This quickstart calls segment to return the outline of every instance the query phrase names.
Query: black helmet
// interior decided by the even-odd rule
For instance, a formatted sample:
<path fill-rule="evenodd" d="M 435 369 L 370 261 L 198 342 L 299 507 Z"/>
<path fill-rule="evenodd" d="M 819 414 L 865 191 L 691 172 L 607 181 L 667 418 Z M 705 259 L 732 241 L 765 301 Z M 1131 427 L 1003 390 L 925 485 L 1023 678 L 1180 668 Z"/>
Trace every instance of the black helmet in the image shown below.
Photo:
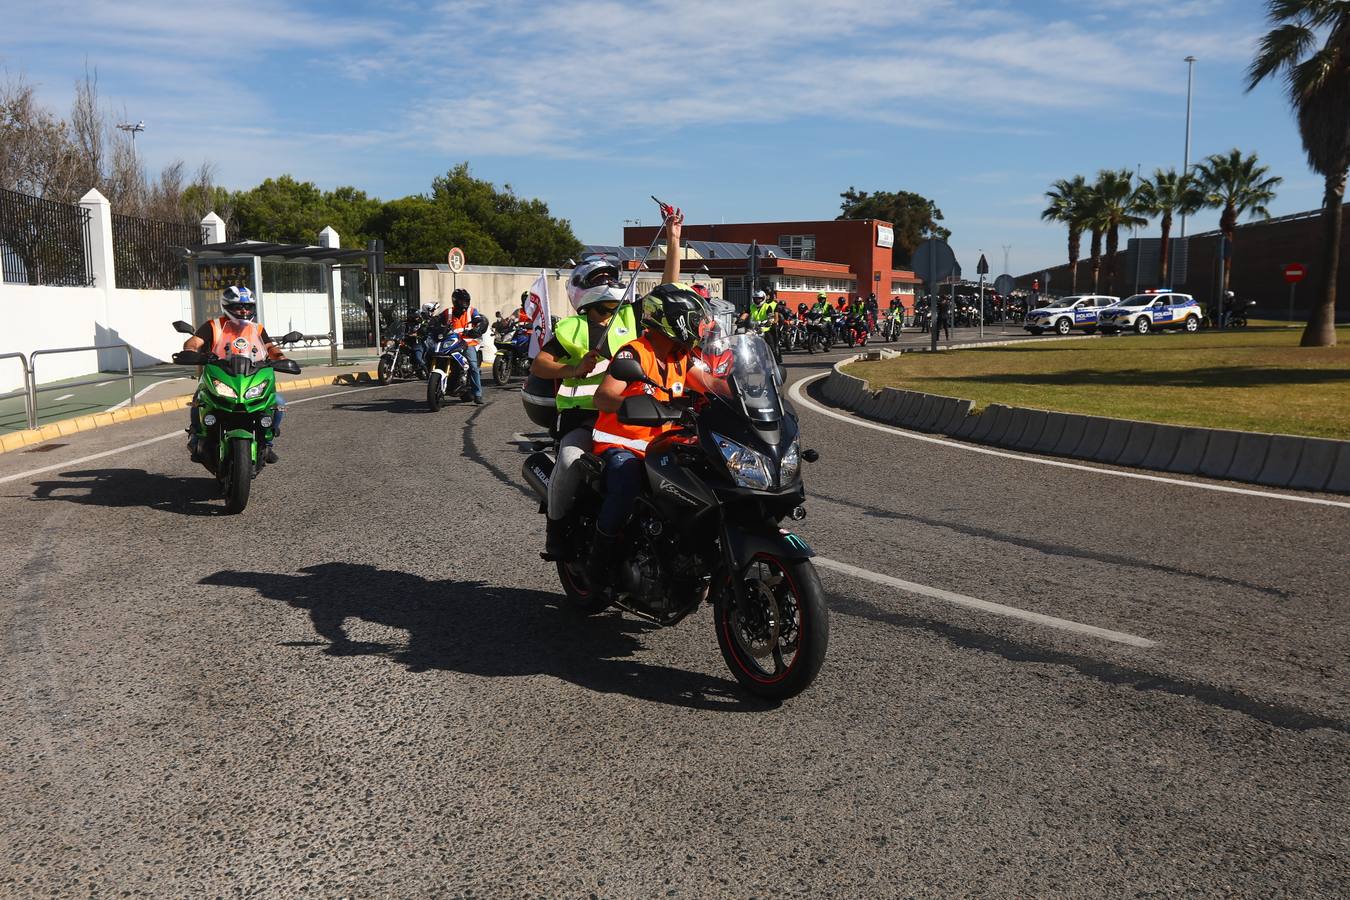
<path fill-rule="evenodd" d="M 704 328 L 710 317 L 703 299 L 686 285 L 675 283 L 660 284 L 641 301 L 641 323 L 644 328 L 652 328 L 660 331 L 676 343 L 691 349 L 698 347 Z"/>
<path fill-rule="evenodd" d="M 461 288 L 457 288 L 452 293 L 452 305 L 459 307 L 465 307 L 469 305 L 471 301 L 469 292 L 465 289 Z"/>

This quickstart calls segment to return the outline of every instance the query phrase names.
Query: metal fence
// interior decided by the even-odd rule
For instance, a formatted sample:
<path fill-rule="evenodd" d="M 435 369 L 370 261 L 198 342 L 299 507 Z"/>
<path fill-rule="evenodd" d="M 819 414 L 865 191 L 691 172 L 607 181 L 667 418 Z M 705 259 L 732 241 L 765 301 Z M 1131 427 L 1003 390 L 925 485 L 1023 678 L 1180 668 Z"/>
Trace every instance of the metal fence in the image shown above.
<path fill-rule="evenodd" d="M 187 267 L 181 249 L 203 242 L 199 226 L 151 220 L 115 213 L 111 215 L 116 288 L 129 289 L 168 290 L 185 289 L 188 285 Z"/>
<path fill-rule="evenodd" d="M 325 282 L 326 266 L 311 262 L 299 262 L 268 260 L 262 260 L 262 291 L 264 295 L 271 293 L 327 293 L 327 286 Z"/>
<path fill-rule="evenodd" d="M 3 271 L 3 282 L 13 284 L 84 287 L 93 284 L 93 274 L 90 268 L 89 211 L 77 205 L 56 202 L 0 188 L 0 267 Z"/>
<path fill-rule="evenodd" d="M 414 276 L 403 273 L 388 272 L 374 276 L 362 267 L 341 267 L 341 309 L 343 328 L 343 343 L 346 348 L 375 347 L 375 323 L 373 317 L 373 299 L 372 280 L 377 279 L 380 315 L 380 332 L 382 336 L 401 332 L 405 319 L 417 310 L 418 296 Z"/>

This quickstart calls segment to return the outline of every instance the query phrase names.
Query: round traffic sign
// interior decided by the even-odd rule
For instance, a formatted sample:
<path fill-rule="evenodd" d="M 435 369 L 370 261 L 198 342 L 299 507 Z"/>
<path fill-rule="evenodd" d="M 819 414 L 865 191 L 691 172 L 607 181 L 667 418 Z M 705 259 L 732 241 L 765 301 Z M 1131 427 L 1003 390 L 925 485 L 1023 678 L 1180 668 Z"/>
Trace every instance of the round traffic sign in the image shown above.
<path fill-rule="evenodd" d="M 447 257 L 448 265 L 452 273 L 458 273 L 462 272 L 465 266 L 465 258 L 464 251 L 458 247 L 454 247 L 448 252 Z"/>
<path fill-rule="evenodd" d="M 1285 266 L 1283 270 L 1284 277 L 1287 283 L 1295 284 L 1306 278 L 1307 270 L 1303 264 L 1297 263 L 1290 263 Z"/>

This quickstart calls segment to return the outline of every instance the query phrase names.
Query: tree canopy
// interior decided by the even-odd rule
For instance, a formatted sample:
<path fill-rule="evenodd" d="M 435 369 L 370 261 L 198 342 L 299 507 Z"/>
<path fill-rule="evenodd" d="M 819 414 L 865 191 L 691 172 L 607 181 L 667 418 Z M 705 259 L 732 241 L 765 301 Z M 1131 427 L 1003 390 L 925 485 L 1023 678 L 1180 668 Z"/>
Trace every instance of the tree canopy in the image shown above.
<path fill-rule="evenodd" d="M 938 224 L 943 220 L 943 214 L 933 201 L 916 193 L 905 191 L 868 193 L 851 186 L 841 194 L 841 214 L 838 219 L 872 218 L 892 222 L 894 230 L 893 267 L 909 268 L 914 251 L 923 240 L 936 237 L 944 240 L 950 237 L 952 231 Z"/>

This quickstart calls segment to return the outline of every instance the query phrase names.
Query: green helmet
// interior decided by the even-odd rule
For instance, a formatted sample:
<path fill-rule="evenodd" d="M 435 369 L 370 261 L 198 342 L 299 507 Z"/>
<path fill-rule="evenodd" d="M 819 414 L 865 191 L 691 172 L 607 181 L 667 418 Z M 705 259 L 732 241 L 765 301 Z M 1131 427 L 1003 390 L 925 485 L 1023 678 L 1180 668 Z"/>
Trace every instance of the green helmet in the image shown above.
<path fill-rule="evenodd" d="M 686 285 L 675 283 L 660 284 L 642 299 L 640 311 L 642 327 L 659 330 L 675 343 L 691 349 L 697 348 L 710 315 L 703 299 Z"/>

